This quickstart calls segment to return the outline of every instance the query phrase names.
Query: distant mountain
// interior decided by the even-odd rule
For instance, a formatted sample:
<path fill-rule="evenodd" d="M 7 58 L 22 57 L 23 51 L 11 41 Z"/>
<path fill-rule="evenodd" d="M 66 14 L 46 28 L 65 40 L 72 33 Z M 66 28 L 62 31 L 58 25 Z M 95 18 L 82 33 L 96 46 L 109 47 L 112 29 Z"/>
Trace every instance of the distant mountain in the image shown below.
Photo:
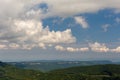
<path fill-rule="evenodd" d="M 114 62 L 114 64 L 120 64 L 120 62 Z"/>
<path fill-rule="evenodd" d="M 18 67 L 25 69 L 31 69 L 44 71 L 44 72 L 52 70 L 66 68 L 78 66 L 85 66 L 96 65 L 111 64 L 115 64 L 113 62 L 105 60 L 99 61 L 69 61 L 55 60 L 40 60 L 36 61 L 31 61 L 17 62 L 10 62 L 8 63 Z"/>

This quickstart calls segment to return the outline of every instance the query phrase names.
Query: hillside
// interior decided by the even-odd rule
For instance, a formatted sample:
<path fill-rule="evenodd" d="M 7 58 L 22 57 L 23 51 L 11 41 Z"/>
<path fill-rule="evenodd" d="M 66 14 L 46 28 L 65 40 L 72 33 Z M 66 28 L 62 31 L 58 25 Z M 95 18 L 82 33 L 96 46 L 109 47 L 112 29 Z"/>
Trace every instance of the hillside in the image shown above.
<path fill-rule="evenodd" d="M 60 69 L 51 71 L 51 72 L 60 73 L 73 74 L 77 74 L 75 73 L 79 74 L 79 73 L 91 75 L 102 75 L 100 74 L 105 75 L 118 75 L 119 74 L 120 76 L 120 65 L 114 65 L 110 64 L 112 65 L 109 64 L 107 65 L 101 65 L 87 66 L 73 67 L 72 68 Z"/>
<path fill-rule="evenodd" d="M 27 70 L 18 68 L 7 64 L 2 62 L 0 62 L 0 80 L 120 80 L 120 65 L 99 65 L 93 66 L 79 67 L 75 67 L 63 69 L 56 70 L 44 73 L 39 71 L 33 70 Z"/>
<path fill-rule="evenodd" d="M 39 79 L 39 77 L 43 75 L 43 73 L 39 71 L 29 70 L 28 70 L 17 68 L 13 66 L 9 65 L 5 63 L 0 62 L 0 80 L 35 80 Z"/>

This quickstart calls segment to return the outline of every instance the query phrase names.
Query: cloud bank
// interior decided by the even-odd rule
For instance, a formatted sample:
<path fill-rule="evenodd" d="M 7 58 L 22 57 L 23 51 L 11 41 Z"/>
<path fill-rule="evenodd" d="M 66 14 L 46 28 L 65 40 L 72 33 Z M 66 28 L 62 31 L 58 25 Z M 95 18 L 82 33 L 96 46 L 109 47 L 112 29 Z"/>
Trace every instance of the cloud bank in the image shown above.
<path fill-rule="evenodd" d="M 120 10 L 120 5 L 119 7 L 120 1 L 118 0 L 103 0 L 105 1 L 101 0 L 58 0 L 60 1 L 52 0 L 41 0 L 44 1 L 47 5 L 48 3 L 48 14 L 46 15 L 52 16 L 54 15 L 63 17 L 76 15 L 86 13 L 93 13 L 97 12 L 101 10 L 108 9 L 112 9 L 116 12 L 119 12 Z"/>
<path fill-rule="evenodd" d="M 87 28 L 89 26 L 83 17 L 76 17 L 75 16 L 80 14 L 87 13 L 93 13 L 97 12 L 101 10 L 108 9 L 112 9 L 116 12 L 120 12 L 120 5 L 119 7 L 120 1 L 118 0 L 103 0 L 105 1 L 97 0 L 58 0 L 60 1 L 54 0 L 1 0 L 0 3 L 1 6 L 0 9 L 0 49 L 19 49 L 17 48 L 26 49 L 30 49 L 35 47 L 39 47 L 45 49 L 45 47 L 47 44 L 51 44 L 70 43 L 74 43 L 76 42 L 76 38 L 72 35 L 72 33 L 71 29 L 67 29 L 63 31 L 51 31 L 49 30 L 49 26 L 43 26 L 42 24 L 42 20 L 51 17 L 57 17 L 55 16 L 61 17 L 68 18 L 66 17 L 75 17 L 76 23 L 79 23 L 83 28 Z M 106 46 L 102 44 L 102 45 L 95 43 L 94 45 L 90 45 L 90 47 L 92 51 L 101 52 L 108 52 L 109 50 Z M 64 50 L 69 51 L 86 51 L 89 49 L 85 48 L 75 48 L 69 47 Z M 112 51 L 117 52 L 119 52 L 119 47 L 115 49 L 112 49 Z M 55 48 L 58 49 L 62 50 L 62 47 L 59 46 Z M 39 6 L 42 4 L 44 4 L 43 8 Z"/>
<path fill-rule="evenodd" d="M 42 20 L 43 18 L 41 17 L 43 12 L 42 9 L 38 8 L 38 3 L 39 5 L 42 1 L 39 0 L 34 2 L 32 0 L 28 1 L 24 0 L 3 0 L 5 1 L 0 1 L 0 3 L 2 7 L 0 7 L 0 17 L 1 15 L 0 22 L 0 44 L 1 44 L 0 48 L 3 49 L 8 49 L 6 48 L 13 49 L 19 49 L 17 48 L 26 49 L 30 49 L 36 47 L 44 48 L 45 50 L 45 44 L 49 44 L 66 43 L 72 43 L 76 42 L 76 38 L 72 36 L 72 34 L 71 29 L 67 29 L 63 31 L 50 31 L 48 26 L 47 25 L 45 29 L 43 25 L 42 24 Z"/>
<path fill-rule="evenodd" d="M 57 51 L 61 51 L 74 52 L 80 52 L 78 53 L 85 52 L 91 52 L 104 53 L 109 53 L 107 52 L 111 53 L 115 52 L 113 53 L 120 53 L 120 46 L 119 46 L 115 48 L 110 48 L 109 46 L 105 46 L 107 45 L 103 43 L 94 42 L 96 43 L 90 43 L 84 47 L 73 47 L 67 46 L 67 47 L 59 45 L 55 46 L 55 48 Z"/>

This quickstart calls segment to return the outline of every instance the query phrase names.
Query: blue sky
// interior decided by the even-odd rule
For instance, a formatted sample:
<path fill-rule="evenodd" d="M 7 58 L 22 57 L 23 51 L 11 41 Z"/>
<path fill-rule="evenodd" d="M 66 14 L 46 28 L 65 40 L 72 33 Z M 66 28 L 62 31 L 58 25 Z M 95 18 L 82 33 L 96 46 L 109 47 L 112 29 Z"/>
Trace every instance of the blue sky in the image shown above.
<path fill-rule="evenodd" d="M 92 0 L 59 0 L 61 1 L 53 0 L 34 0 L 36 1 L 28 0 L 30 1 L 22 0 L 24 1 L 18 0 L 5 0 L 0 2 L 1 5 L 0 12 L 0 60 L 5 61 L 15 61 L 36 60 L 88 60 L 105 60 L 120 61 L 120 5 L 119 7 L 120 1 L 118 0 L 106 0 L 102 1 Z"/>
<path fill-rule="evenodd" d="M 82 28 L 81 25 L 77 24 L 76 23 L 74 19 L 74 18 L 69 17 L 65 19 L 62 22 L 62 18 L 58 17 L 50 18 L 43 20 L 43 22 L 44 26 L 48 26 L 46 25 L 50 26 L 51 31 L 52 30 L 59 31 L 57 30 L 63 31 L 69 28 L 72 30 L 72 34 L 77 38 L 78 42 L 85 42 L 85 39 L 88 39 L 92 41 L 95 41 L 104 42 L 102 43 L 107 42 L 112 42 L 110 41 L 114 42 L 119 41 L 120 25 L 120 23 L 119 23 L 115 20 L 120 17 L 119 14 L 116 14 L 112 11 L 114 10 L 109 9 L 111 10 L 103 10 L 96 13 L 84 14 L 80 14 L 77 16 L 82 16 L 86 18 L 87 23 L 89 24 L 89 28 L 85 29 Z M 109 25 L 109 26 L 107 30 L 108 31 L 104 31 L 104 30 L 103 26 L 105 25 Z M 111 38 L 111 35 L 115 35 L 113 36 Z M 56 21 L 56 23 L 53 22 Z M 100 38 L 103 37 L 105 38 Z"/>

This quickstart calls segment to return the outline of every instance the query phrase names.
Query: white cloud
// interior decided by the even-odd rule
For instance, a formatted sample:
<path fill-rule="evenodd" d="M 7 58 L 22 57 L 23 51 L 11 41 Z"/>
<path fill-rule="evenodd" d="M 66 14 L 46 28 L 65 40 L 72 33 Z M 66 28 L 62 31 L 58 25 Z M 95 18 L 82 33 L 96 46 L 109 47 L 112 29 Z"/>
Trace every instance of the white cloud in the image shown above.
<path fill-rule="evenodd" d="M 10 43 L 8 47 L 11 49 L 19 49 L 20 47 L 20 45 L 13 43 L 11 43 L 11 45 Z"/>
<path fill-rule="evenodd" d="M 108 9 L 113 9 L 118 12 L 120 11 L 120 1 L 118 0 L 103 0 L 105 1 L 101 0 L 58 0 L 60 1 L 52 0 L 42 0 L 47 3 L 49 7 L 48 10 L 49 10 L 47 15 L 49 16 L 53 16 L 53 15 L 65 17 L 67 16 L 71 16 L 84 13 L 92 13 L 97 12 L 101 10 Z"/>
<path fill-rule="evenodd" d="M 102 26 L 102 27 L 104 31 L 104 32 L 108 32 L 107 31 L 110 26 L 110 24 L 106 24 Z"/>
<path fill-rule="evenodd" d="M 77 48 L 67 47 L 66 50 L 70 52 L 78 52 L 79 49 Z"/>
<path fill-rule="evenodd" d="M 37 46 L 38 47 L 42 46 L 43 47 L 45 45 L 41 45 L 39 46 L 38 44 L 42 43 L 46 45 L 47 44 L 69 43 L 73 43 L 76 42 L 76 38 L 72 35 L 72 33 L 70 29 L 66 29 L 65 31 L 50 31 L 48 27 L 45 28 L 44 29 L 41 20 L 50 17 L 58 16 L 59 17 L 67 17 L 71 16 L 74 17 L 74 15 L 85 13 L 91 13 L 96 12 L 100 10 L 109 9 L 113 9 L 117 11 L 120 11 L 120 5 L 119 7 L 120 1 L 118 0 L 103 0 L 105 1 L 98 0 L 100 1 L 92 0 L 51 0 L 0 0 L 0 6 L 1 4 L 0 11 L 0 44 L 4 44 L 0 46 L 0 48 L 10 48 L 14 49 L 18 48 L 25 49 L 29 49 L 33 48 Z M 79 16 L 78 21 L 82 26 L 83 28 L 87 28 L 88 25 L 87 24 L 84 18 L 81 19 Z M 42 3 L 46 3 L 48 7 L 47 11 L 45 14 L 44 11 L 37 6 Z M 75 51 L 81 50 L 77 48 L 68 48 L 68 50 Z M 106 49 L 105 46 L 104 48 Z"/>
<path fill-rule="evenodd" d="M 37 46 L 43 48 L 45 49 L 45 45 L 42 45 L 45 44 L 50 44 L 65 43 L 72 43 L 76 42 L 76 38 L 72 36 L 71 30 L 69 29 L 68 29 L 64 31 L 50 31 L 48 27 L 44 28 L 43 29 L 42 22 L 35 20 L 24 20 L 18 19 L 20 20 L 13 20 L 11 26 L 9 26 L 9 30 L 4 32 L 1 32 L 0 39 L 1 37 L 2 41 L 8 41 L 3 43 L 7 44 L 5 43 L 7 43 L 11 45 L 10 47 L 11 48 L 19 47 L 17 46 L 20 45 L 25 45 L 20 47 L 24 47 L 24 49 L 26 48 L 27 50 L 27 47 L 32 48 Z M 13 43 L 17 43 L 18 45 L 16 46 L 17 45 L 12 45 L 10 44 Z M 32 45 L 30 44 L 35 45 L 37 45 L 35 46 L 29 47 Z M 43 44 L 41 44 L 42 42 Z M 27 44 L 29 45 L 26 45 Z"/>
<path fill-rule="evenodd" d="M 120 5 L 119 7 L 120 1 L 118 0 L 103 0 L 105 1 L 101 0 L 98 1 L 94 0 L 58 0 L 60 1 L 52 0 L 34 0 L 36 1 L 30 0 L 1 0 L 0 3 L 1 7 L 0 8 L 0 15 L 3 20 L 3 18 L 7 18 L 11 17 L 14 18 L 20 16 L 21 14 L 23 18 L 24 15 L 23 14 L 34 15 L 36 14 L 37 16 L 41 16 L 41 15 L 45 17 L 54 16 L 60 16 L 62 17 L 71 16 L 83 13 L 91 13 L 96 12 L 100 10 L 109 9 L 113 9 L 117 11 L 120 11 Z M 48 7 L 48 9 L 46 13 L 45 12 L 44 14 L 42 9 L 39 9 L 38 5 L 42 3 L 46 3 Z"/>
<path fill-rule="evenodd" d="M 66 43 L 72 43 L 76 42 L 76 38 L 75 37 L 74 38 L 70 29 L 67 29 L 63 31 L 51 31 L 50 32 L 49 27 L 43 28 L 42 22 L 41 20 L 46 16 L 43 12 L 42 9 L 38 8 L 38 5 L 43 2 L 43 0 L 39 0 L 35 1 L 31 0 L 28 1 L 24 0 L 3 0 L 5 1 L 0 1 L 1 6 L 0 9 L 0 17 L 1 15 L 0 22 L 0 43 L 2 43 L 8 47 L 8 48 L 13 49 L 21 48 L 22 49 L 31 49 L 35 47 L 45 48 L 45 44 L 49 44 Z"/>
<path fill-rule="evenodd" d="M 94 43 L 90 43 L 87 45 L 85 46 L 87 47 L 72 47 L 66 46 L 66 47 L 59 45 L 55 46 L 55 49 L 59 51 L 73 52 L 90 52 L 91 51 L 97 53 L 112 53 L 110 52 L 115 53 L 120 53 L 120 46 L 119 46 L 116 48 L 111 48 L 107 47 L 104 43 L 100 43 L 96 42 Z"/>
<path fill-rule="evenodd" d="M 85 52 L 89 51 L 89 48 L 87 47 L 82 47 L 84 48 L 80 48 L 79 51 Z"/>
<path fill-rule="evenodd" d="M 96 12 L 100 10 L 109 9 L 113 9 L 118 12 L 120 11 L 120 5 L 119 7 L 120 1 L 118 0 L 105 0 L 103 1 L 99 0 L 101 1 L 91 0 L 58 0 L 60 1 L 52 0 L 34 0 L 36 1 L 30 0 L 1 0 L 0 3 L 1 6 L 0 11 L 0 16 L 4 17 L 5 18 L 11 17 L 15 17 L 19 15 L 20 17 L 20 14 L 26 14 L 28 12 L 29 15 L 34 15 L 36 14 L 37 16 L 41 16 L 41 15 L 45 17 L 54 16 L 60 16 L 62 17 L 71 16 L 83 13 L 92 13 Z M 48 5 L 48 9 L 46 14 L 42 12 L 44 11 L 40 9 L 39 10 L 37 6 L 42 3 L 46 3 Z"/>
<path fill-rule="evenodd" d="M 7 46 L 3 44 L 0 44 L 0 49 L 7 49 Z"/>
<path fill-rule="evenodd" d="M 89 48 L 88 47 L 78 48 L 68 47 L 65 49 L 69 52 L 85 52 L 89 51 Z"/>
<path fill-rule="evenodd" d="M 61 51 L 65 51 L 65 48 L 63 46 L 57 45 L 56 47 L 55 45 L 55 49 Z"/>
<path fill-rule="evenodd" d="M 88 24 L 85 19 L 85 18 L 81 16 L 76 16 L 78 17 L 74 17 L 75 20 L 77 24 L 81 25 L 81 27 L 85 29 L 88 28 Z"/>
<path fill-rule="evenodd" d="M 120 53 L 120 46 L 116 47 L 118 48 L 112 49 L 111 48 L 111 52 L 113 52 Z"/>
<path fill-rule="evenodd" d="M 56 45 L 58 46 L 55 46 L 55 49 L 59 51 L 63 51 L 72 52 L 85 52 L 89 51 L 89 48 L 87 47 L 80 48 L 68 47 L 64 47 L 60 45 Z"/>
<path fill-rule="evenodd" d="M 92 51 L 97 52 L 108 52 L 109 50 L 109 49 L 105 44 L 101 44 L 97 42 L 96 42 L 92 44 L 90 43 L 89 45 Z"/>
<path fill-rule="evenodd" d="M 46 49 L 46 45 L 43 43 L 39 43 L 39 47 L 43 49 Z"/>
<path fill-rule="evenodd" d="M 22 44 L 19 49 L 30 50 L 35 47 L 37 46 L 34 44 Z"/>

